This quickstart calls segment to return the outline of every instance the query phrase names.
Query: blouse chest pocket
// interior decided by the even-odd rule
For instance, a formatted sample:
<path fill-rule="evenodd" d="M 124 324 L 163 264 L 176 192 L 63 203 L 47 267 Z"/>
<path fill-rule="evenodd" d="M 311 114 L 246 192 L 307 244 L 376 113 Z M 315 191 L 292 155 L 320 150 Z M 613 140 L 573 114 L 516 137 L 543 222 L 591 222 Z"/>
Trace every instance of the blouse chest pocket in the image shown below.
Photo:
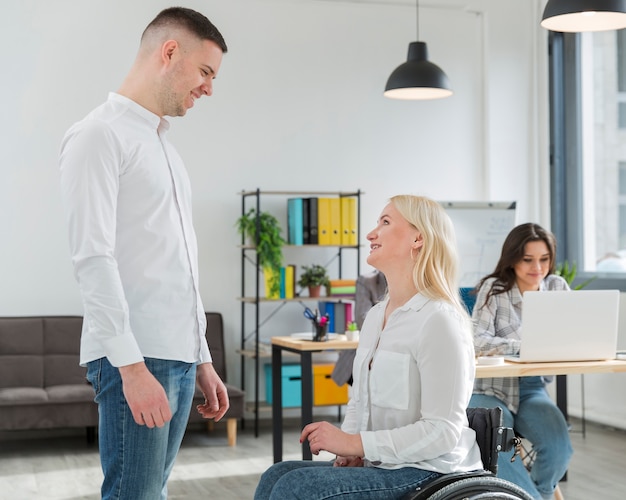
<path fill-rule="evenodd" d="M 374 405 L 381 407 L 402 410 L 406 410 L 409 406 L 410 362 L 411 356 L 407 353 L 400 353 L 380 350 L 376 355 L 371 366 L 370 381 L 371 400 Z"/>

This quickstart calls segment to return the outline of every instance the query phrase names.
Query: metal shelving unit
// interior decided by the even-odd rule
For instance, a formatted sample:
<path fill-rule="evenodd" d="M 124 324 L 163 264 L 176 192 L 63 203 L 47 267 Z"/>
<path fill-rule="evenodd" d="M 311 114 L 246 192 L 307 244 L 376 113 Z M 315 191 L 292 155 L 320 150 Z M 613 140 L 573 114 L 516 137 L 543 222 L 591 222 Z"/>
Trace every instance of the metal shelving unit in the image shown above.
<path fill-rule="evenodd" d="M 293 302 L 301 303 L 320 300 L 340 302 L 341 298 L 324 297 L 320 298 L 298 297 L 291 299 L 267 299 L 261 296 L 261 271 L 254 246 L 246 245 L 245 236 L 242 234 L 241 249 L 241 295 L 238 299 L 241 303 L 241 335 L 240 342 L 241 368 L 241 387 L 245 392 L 247 365 L 250 361 L 254 361 L 254 401 L 249 408 L 254 414 L 254 421 L 255 437 L 259 435 L 259 416 L 261 411 L 268 411 L 267 405 L 259 401 L 260 385 L 260 359 L 269 355 L 259 351 L 260 330 L 262 325 L 260 313 L 262 307 L 275 306 L 270 317 L 277 313 L 287 304 Z M 239 193 L 241 197 L 241 214 L 244 215 L 253 206 L 257 215 L 261 212 L 262 198 L 267 197 L 331 197 L 356 197 L 356 215 L 357 245 L 316 245 L 288 246 L 292 248 L 308 248 L 317 247 L 326 249 L 333 248 L 337 251 L 336 257 L 338 261 L 338 277 L 342 277 L 342 264 L 343 252 L 348 251 L 356 252 L 356 278 L 360 273 L 360 199 L 363 193 L 359 190 L 351 192 L 323 191 L 264 191 L 257 189 L 253 191 L 243 191 Z M 246 310 L 250 307 L 254 308 L 254 348 L 246 347 Z M 248 275 L 254 271 L 254 294 L 246 297 L 246 291 L 249 280 Z M 244 420 L 241 425 L 246 425 Z"/>

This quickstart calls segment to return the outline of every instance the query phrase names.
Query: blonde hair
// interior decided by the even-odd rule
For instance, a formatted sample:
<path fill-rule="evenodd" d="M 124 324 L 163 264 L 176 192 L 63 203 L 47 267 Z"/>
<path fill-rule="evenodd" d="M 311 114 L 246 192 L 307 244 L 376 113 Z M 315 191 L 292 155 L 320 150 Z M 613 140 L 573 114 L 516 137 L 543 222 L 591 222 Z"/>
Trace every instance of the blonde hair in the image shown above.
<path fill-rule="evenodd" d="M 458 283 L 458 257 L 454 227 L 448 215 L 440 204 L 426 197 L 411 195 L 396 195 L 389 200 L 405 219 L 420 232 L 423 242 L 413 268 L 413 281 L 417 289 L 425 296 L 433 299 L 442 300 L 452 304 L 467 317 L 467 313 L 460 299 Z"/>

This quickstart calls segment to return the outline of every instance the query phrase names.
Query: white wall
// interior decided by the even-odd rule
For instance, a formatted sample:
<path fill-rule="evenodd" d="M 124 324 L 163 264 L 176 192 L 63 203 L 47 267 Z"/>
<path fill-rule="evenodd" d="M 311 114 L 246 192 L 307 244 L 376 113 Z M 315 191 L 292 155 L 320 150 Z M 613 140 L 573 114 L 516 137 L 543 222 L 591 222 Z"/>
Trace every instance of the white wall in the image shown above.
<path fill-rule="evenodd" d="M 545 155 L 540 154 L 547 140 L 544 86 L 546 34 L 537 28 L 541 0 L 442 0 L 420 3 L 420 39 L 428 42 L 430 58 L 447 72 L 456 94 L 450 99 L 428 102 L 400 102 L 383 99 L 382 92 L 389 73 L 405 60 L 408 43 L 416 38 L 415 5 L 412 1 L 236 0 L 186 0 L 176 3 L 202 11 L 220 28 L 229 46 L 211 98 L 201 100 L 184 119 L 174 119 L 171 138 L 186 161 L 194 188 L 194 214 L 200 249 L 201 291 L 206 309 L 223 312 L 231 355 L 229 379 L 239 382 L 237 348 L 240 326 L 238 237 L 233 226 L 240 210 L 241 189 L 363 190 L 362 221 L 365 235 L 389 196 L 406 191 L 446 200 L 518 200 L 518 221 L 534 220 L 547 225 L 546 198 L 536 179 L 545 174 Z M 4 100 L 0 129 L 2 156 L 0 186 L 0 315 L 81 314 L 81 304 L 70 266 L 58 186 L 57 161 L 59 143 L 67 127 L 105 99 L 108 91 L 117 89 L 134 57 L 142 29 L 170 1 L 132 2 L 119 0 L 8 0 L 0 10 L 0 41 L 5 50 L 0 90 Z M 285 315 L 274 325 L 298 330 L 307 326 L 299 315 Z M 626 402 L 618 405 L 626 423 Z M 274 333 L 273 325 L 262 333 L 266 337 Z M 304 257 L 325 260 L 327 254 Z"/>

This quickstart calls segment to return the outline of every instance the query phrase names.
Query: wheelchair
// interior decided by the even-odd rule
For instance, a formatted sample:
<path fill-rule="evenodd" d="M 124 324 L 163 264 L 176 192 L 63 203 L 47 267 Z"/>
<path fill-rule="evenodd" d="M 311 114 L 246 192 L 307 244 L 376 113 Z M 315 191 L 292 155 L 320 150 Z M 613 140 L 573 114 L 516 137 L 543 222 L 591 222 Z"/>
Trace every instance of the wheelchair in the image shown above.
<path fill-rule="evenodd" d="M 478 444 L 480 449 L 484 470 L 446 474 L 426 484 L 404 496 L 402 500 L 534 500 L 527 492 L 518 486 L 508 481 L 496 477 L 498 462 L 498 452 L 503 451 L 508 451 L 515 447 L 519 449 L 520 440 L 511 428 L 502 426 L 502 410 L 498 407 L 493 408 L 467 408 L 467 414 L 470 427 L 475 430 Z"/>

